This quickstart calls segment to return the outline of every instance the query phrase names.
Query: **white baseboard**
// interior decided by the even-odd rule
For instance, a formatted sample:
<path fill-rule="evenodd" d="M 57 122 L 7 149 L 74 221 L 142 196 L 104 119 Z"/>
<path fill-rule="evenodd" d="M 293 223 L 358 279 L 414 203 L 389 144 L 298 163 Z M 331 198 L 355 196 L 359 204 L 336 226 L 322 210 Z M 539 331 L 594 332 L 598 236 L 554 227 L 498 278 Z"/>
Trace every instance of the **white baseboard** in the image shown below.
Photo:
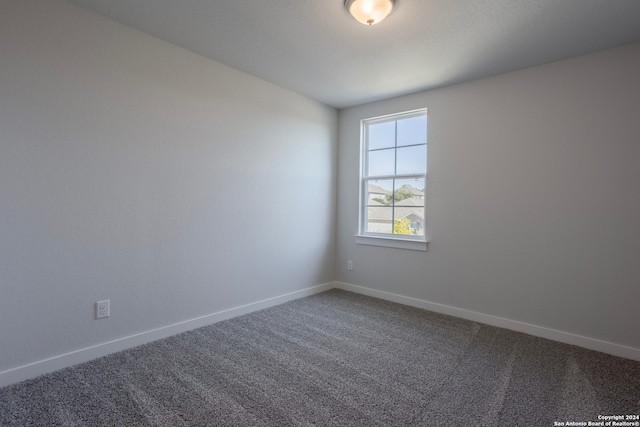
<path fill-rule="evenodd" d="M 582 347 L 621 357 L 640 361 L 640 349 L 635 348 L 516 321 L 396 294 L 341 282 L 330 282 L 323 284 L 229 309 L 137 334 L 125 337 L 78 350 L 0 372 L 0 387 L 6 386 L 94 359 L 204 326 L 308 296 L 335 288 L 362 294 L 402 304 L 478 322 Z"/>
<path fill-rule="evenodd" d="M 289 301 L 329 290 L 335 287 L 334 281 L 320 285 L 225 310 L 141 333 L 121 338 L 46 359 L 0 372 L 0 387 L 6 386 L 94 359 L 184 332 L 283 303 Z"/>
<path fill-rule="evenodd" d="M 377 298 L 453 316 L 485 324 L 528 334 L 605 353 L 624 358 L 640 361 L 640 349 L 635 348 L 574 334 L 503 318 L 427 301 L 341 282 L 336 282 L 334 287 L 341 289 Z"/>

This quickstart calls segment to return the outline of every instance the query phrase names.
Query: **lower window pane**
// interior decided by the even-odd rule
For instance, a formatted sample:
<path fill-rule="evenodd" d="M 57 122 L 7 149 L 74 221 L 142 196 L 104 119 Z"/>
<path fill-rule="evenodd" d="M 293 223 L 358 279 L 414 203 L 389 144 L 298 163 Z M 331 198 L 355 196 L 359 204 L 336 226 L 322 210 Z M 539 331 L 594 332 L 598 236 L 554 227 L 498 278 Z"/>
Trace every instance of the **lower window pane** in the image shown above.
<path fill-rule="evenodd" d="M 371 206 L 384 205 L 390 206 L 392 201 L 391 199 L 394 189 L 394 179 L 385 180 L 379 179 L 381 180 L 367 180 L 367 205 Z"/>
<path fill-rule="evenodd" d="M 392 220 L 393 210 L 390 206 L 379 205 L 381 206 L 369 206 L 367 209 L 367 221 L 366 219 L 367 232 L 376 233 L 393 234 Z"/>
<path fill-rule="evenodd" d="M 394 234 L 405 235 L 413 235 L 424 236 L 424 198 L 425 182 L 424 178 L 412 178 L 410 179 L 401 179 L 395 180 L 394 193 L 395 206 L 394 213 Z"/>
<path fill-rule="evenodd" d="M 367 207 L 364 232 L 397 235 L 424 236 L 424 199 L 425 179 L 421 177 L 415 178 L 391 179 L 374 179 L 366 181 L 366 189 Z"/>

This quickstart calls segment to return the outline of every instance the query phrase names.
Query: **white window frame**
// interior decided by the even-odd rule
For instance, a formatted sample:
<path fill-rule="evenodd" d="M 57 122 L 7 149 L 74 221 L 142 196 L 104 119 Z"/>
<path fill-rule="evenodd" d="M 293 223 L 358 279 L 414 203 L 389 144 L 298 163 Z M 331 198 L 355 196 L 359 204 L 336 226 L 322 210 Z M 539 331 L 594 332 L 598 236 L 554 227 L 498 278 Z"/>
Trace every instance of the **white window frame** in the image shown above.
<path fill-rule="evenodd" d="M 426 192 L 427 182 L 427 173 L 421 174 L 397 174 L 381 176 L 366 176 L 367 167 L 368 139 L 368 125 L 400 120 L 420 116 L 427 116 L 427 108 L 364 119 L 360 123 L 360 141 L 359 207 L 358 232 L 355 236 L 355 242 L 358 244 L 423 251 L 427 251 L 428 243 L 426 210 L 427 198 Z M 423 235 L 414 236 L 397 234 L 366 232 L 368 200 L 367 182 L 373 179 L 403 179 L 415 177 L 423 178 L 425 183 L 425 199 L 423 216 L 424 230 Z M 427 161 L 425 157 L 425 167 Z"/>

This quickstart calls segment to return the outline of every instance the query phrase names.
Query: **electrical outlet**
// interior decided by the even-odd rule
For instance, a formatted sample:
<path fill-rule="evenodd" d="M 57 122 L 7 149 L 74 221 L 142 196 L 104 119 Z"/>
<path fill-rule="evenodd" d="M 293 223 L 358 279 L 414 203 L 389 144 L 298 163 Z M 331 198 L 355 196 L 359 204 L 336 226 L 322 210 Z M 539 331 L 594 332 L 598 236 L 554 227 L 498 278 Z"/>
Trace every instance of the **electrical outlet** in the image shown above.
<path fill-rule="evenodd" d="M 110 316 L 110 300 L 105 300 L 101 301 L 97 301 L 96 304 L 96 319 L 98 319 L 105 318 Z"/>
<path fill-rule="evenodd" d="M 347 263 L 347 269 L 350 271 L 354 270 L 353 269 L 353 262 L 352 260 L 348 260 Z"/>

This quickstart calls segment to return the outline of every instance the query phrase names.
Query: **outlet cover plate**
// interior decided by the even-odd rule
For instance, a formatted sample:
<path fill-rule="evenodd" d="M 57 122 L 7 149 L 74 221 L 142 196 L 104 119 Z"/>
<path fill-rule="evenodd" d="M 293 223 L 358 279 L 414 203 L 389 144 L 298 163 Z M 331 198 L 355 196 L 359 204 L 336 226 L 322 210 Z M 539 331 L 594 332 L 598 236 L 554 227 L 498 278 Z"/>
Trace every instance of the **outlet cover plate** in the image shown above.
<path fill-rule="evenodd" d="M 110 300 L 104 300 L 102 301 L 97 301 L 95 306 L 96 308 L 96 319 L 98 319 L 105 318 L 110 316 Z"/>

